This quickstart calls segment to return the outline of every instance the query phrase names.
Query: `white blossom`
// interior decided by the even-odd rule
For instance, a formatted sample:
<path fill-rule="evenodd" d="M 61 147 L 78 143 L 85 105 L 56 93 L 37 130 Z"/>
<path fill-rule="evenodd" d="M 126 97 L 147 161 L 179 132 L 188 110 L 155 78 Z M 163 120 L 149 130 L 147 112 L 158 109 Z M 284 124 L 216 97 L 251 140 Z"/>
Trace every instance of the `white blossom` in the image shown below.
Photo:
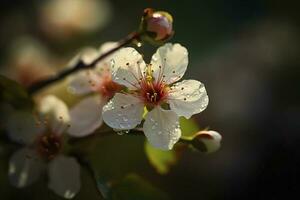
<path fill-rule="evenodd" d="M 88 135 L 92 133 L 103 124 L 102 115 L 102 108 L 113 95 L 122 88 L 120 85 L 112 81 L 111 72 L 109 62 L 113 55 L 112 55 L 97 63 L 95 69 L 81 71 L 69 77 L 69 90 L 73 93 L 77 95 L 87 95 L 81 101 L 72 108 L 70 112 L 71 118 L 71 126 L 68 132 L 73 136 L 78 137 L 82 137 Z M 117 42 L 109 42 L 102 45 L 99 50 L 91 48 L 86 48 L 77 56 L 70 62 L 73 64 L 79 61 L 89 64 L 102 54 L 108 51 L 117 46 Z"/>
<path fill-rule="evenodd" d="M 50 95 L 49 96 L 43 97 L 39 103 L 37 110 L 36 118 L 34 118 L 32 113 L 28 113 L 23 111 L 13 110 L 10 111 L 6 120 L 6 128 L 10 138 L 14 141 L 25 145 L 21 149 L 15 152 L 11 157 L 9 163 L 9 169 L 8 173 L 11 184 L 16 187 L 21 188 L 28 186 L 35 182 L 44 172 L 48 171 L 48 187 L 57 194 L 68 199 L 72 198 L 80 191 L 80 166 L 74 158 L 66 156 L 61 153 L 63 142 L 63 133 L 68 129 L 70 118 L 67 106 L 60 100 L 54 96 Z"/>
<path fill-rule="evenodd" d="M 53 0 L 49 1 L 46 1 L 41 4 L 40 13 L 40 18 L 39 18 L 41 27 L 48 35 L 54 37 L 58 39 L 68 39 L 70 36 L 97 31 L 98 31 L 105 27 L 111 18 L 111 11 L 112 13 L 110 2 L 106 0 Z"/>
<path fill-rule="evenodd" d="M 124 48 L 120 50 L 115 54 L 111 63 L 112 77 L 114 81 L 129 88 L 129 92 L 125 93 L 118 93 L 104 106 L 102 115 L 104 121 L 110 126 L 115 129 L 133 129 L 142 122 L 144 106 L 148 109 L 143 126 L 143 130 L 150 143 L 154 146 L 161 149 L 166 150 L 172 149 L 173 145 L 178 141 L 181 135 L 181 131 L 179 123 L 179 117 L 182 116 L 189 118 L 193 115 L 201 112 L 208 106 L 208 98 L 205 87 L 201 82 L 194 80 L 187 80 L 176 82 L 182 78 L 187 68 L 188 62 L 188 54 L 187 49 L 179 44 L 172 44 L 168 43 L 158 49 L 156 53 L 152 56 L 151 63 L 146 65 L 141 55 L 133 48 Z"/>

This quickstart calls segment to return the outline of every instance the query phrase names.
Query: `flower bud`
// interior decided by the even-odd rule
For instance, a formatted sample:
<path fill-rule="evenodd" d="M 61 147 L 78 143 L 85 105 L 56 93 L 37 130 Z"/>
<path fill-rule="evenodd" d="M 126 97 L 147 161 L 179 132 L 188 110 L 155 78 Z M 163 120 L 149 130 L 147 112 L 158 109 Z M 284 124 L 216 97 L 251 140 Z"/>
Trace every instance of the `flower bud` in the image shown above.
<path fill-rule="evenodd" d="M 171 38 L 174 32 L 172 22 L 173 24 L 173 19 L 171 15 L 169 13 L 162 11 L 155 11 L 150 8 L 148 8 L 144 10 L 144 14 L 140 25 L 140 31 L 142 34 L 142 39 L 154 44 L 162 44 L 166 41 Z"/>
<path fill-rule="evenodd" d="M 220 148 L 221 144 L 221 141 L 222 137 L 218 132 L 214 131 L 199 131 L 193 139 L 191 143 L 195 149 L 205 153 L 211 153 L 216 151 Z"/>

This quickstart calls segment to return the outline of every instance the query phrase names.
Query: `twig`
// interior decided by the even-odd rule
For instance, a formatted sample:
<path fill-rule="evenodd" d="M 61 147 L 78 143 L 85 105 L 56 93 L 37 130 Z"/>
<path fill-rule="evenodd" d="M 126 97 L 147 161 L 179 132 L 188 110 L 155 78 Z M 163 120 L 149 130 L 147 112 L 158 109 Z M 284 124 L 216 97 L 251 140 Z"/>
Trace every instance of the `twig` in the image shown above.
<path fill-rule="evenodd" d="M 97 63 L 116 51 L 121 48 L 129 44 L 135 40 L 139 40 L 140 36 L 141 38 L 141 33 L 137 32 L 133 32 L 123 39 L 124 40 L 119 41 L 119 45 L 116 47 L 105 53 L 101 55 L 97 58 L 91 63 L 90 64 L 86 64 L 81 60 L 72 67 L 67 69 L 63 71 L 57 75 L 48 79 L 42 80 L 38 82 L 37 82 L 28 88 L 28 92 L 31 96 L 32 95 L 37 92 L 51 84 L 57 81 L 59 81 L 71 74 L 80 70 L 94 68 Z"/>

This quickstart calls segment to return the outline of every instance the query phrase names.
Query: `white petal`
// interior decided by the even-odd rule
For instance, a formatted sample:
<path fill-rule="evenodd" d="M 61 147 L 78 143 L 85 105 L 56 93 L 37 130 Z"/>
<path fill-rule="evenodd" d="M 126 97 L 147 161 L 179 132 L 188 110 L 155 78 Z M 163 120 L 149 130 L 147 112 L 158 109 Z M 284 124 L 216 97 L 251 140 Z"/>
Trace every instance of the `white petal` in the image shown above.
<path fill-rule="evenodd" d="M 5 127 L 11 140 L 12 140 L 19 143 L 26 144 L 31 144 L 34 140 L 39 132 L 39 127 L 37 127 L 35 118 L 34 117 L 32 113 L 24 111 L 11 110 L 7 115 L 6 119 L 5 120 Z"/>
<path fill-rule="evenodd" d="M 102 109 L 105 102 L 106 104 L 106 100 L 102 99 L 101 99 L 100 95 L 96 95 L 96 96 L 87 97 L 81 101 L 70 110 L 70 114 L 71 118 L 70 127 L 68 130 L 69 134 L 76 137 L 80 137 L 88 135 L 92 133 L 99 127 L 102 125 Z"/>
<path fill-rule="evenodd" d="M 199 139 L 205 144 L 206 151 L 204 152 L 208 153 L 211 153 L 216 151 L 220 148 L 221 144 L 222 137 L 218 132 L 210 130 L 211 131 L 200 131 L 198 136 L 195 136 Z"/>
<path fill-rule="evenodd" d="M 128 47 L 130 48 L 124 48 L 118 51 L 114 56 L 111 62 L 111 64 L 112 76 L 114 81 L 131 89 L 137 89 L 136 86 L 138 86 L 139 79 L 142 77 L 143 72 L 147 71 L 145 70 L 146 66 L 141 55 L 133 48 Z"/>
<path fill-rule="evenodd" d="M 115 52 L 104 58 L 104 59 L 97 63 L 95 70 L 101 73 L 103 69 L 110 69 L 110 63 L 111 59 L 115 56 L 116 52 L 119 52 L 117 51 Z M 102 55 L 113 49 L 117 47 L 119 43 L 117 42 L 106 42 L 100 46 L 99 51 L 100 55 Z"/>
<path fill-rule="evenodd" d="M 102 54 L 106 53 L 111 50 L 117 47 L 119 43 L 117 42 L 106 42 L 102 44 L 99 49 L 100 54 Z"/>
<path fill-rule="evenodd" d="M 93 88 L 97 87 L 97 86 L 99 83 L 100 79 L 98 74 L 92 70 L 85 70 L 74 74 L 75 75 L 71 75 L 68 79 L 69 83 L 69 88 L 68 88 L 71 93 L 80 95 L 83 94 L 87 94 L 93 91 Z"/>
<path fill-rule="evenodd" d="M 91 47 L 87 47 L 85 48 L 80 50 L 80 52 L 75 56 L 71 59 L 67 65 L 68 68 L 73 67 L 78 64 L 78 62 L 81 60 L 85 65 L 89 64 L 95 60 L 99 55 L 99 53 L 97 49 Z"/>
<path fill-rule="evenodd" d="M 119 93 L 115 93 L 117 94 L 103 107 L 103 111 L 102 113 L 104 122 L 109 126 L 116 129 L 126 130 L 127 129 L 131 129 L 135 127 L 139 124 L 141 123 L 142 117 L 144 110 L 144 106 L 140 100 L 131 95 L 127 95 Z"/>
<path fill-rule="evenodd" d="M 8 173 L 10 182 L 13 186 L 20 188 L 27 186 L 31 184 L 37 180 L 45 167 L 43 162 L 39 159 L 37 155 L 34 151 L 27 148 L 23 148 L 14 153 L 10 159 L 9 164 L 9 169 Z"/>
<path fill-rule="evenodd" d="M 38 109 L 42 117 L 49 121 L 50 126 L 55 133 L 60 134 L 64 131 L 65 131 L 70 121 L 70 117 L 68 108 L 64 102 L 56 97 L 52 95 L 49 95 L 42 98 L 39 104 L 39 109 Z"/>
<path fill-rule="evenodd" d="M 164 81 L 168 84 L 175 82 L 180 79 L 181 79 L 185 72 L 187 68 L 188 62 L 188 53 L 187 49 L 179 44 L 172 44 L 168 43 L 163 46 L 159 48 L 158 49 L 154 55 L 152 56 L 151 65 L 153 72 L 153 77 L 157 79 L 160 77 L 164 76 Z"/>
<path fill-rule="evenodd" d="M 111 73 L 110 67 L 110 63 L 112 59 L 114 56 L 118 51 L 115 52 L 107 56 L 103 59 L 97 63 L 94 71 L 98 73 L 101 77 L 103 71 L 105 71 Z M 106 42 L 100 46 L 99 51 L 100 55 L 102 55 L 115 48 L 120 44 L 117 42 Z"/>
<path fill-rule="evenodd" d="M 56 193 L 56 194 L 68 199 L 70 199 L 74 197 L 79 191 L 81 186 L 80 179 L 80 166 L 74 158 L 62 156 L 58 156 L 53 160 L 49 163 L 48 169 L 48 173 L 49 179 L 48 187 Z"/>
<path fill-rule="evenodd" d="M 176 115 L 187 117 L 185 118 L 189 118 L 194 114 L 202 112 L 207 106 L 209 101 L 204 84 L 198 81 L 194 80 L 184 80 L 184 81 L 174 84 L 171 88 L 168 101 L 170 105 L 171 110 L 172 110 L 178 114 Z"/>
<path fill-rule="evenodd" d="M 99 57 L 100 53 L 97 49 L 91 48 L 85 48 L 85 50 L 84 48 L 80 54 L 81 54 L 81 60 L 82 60 L 84 64 L 88 64 L 92 63 L 95 59 Z"/>
<path fill-rule="evenodd" d="M 181 130 L 179 124 L 179 118 L 176 114 L 176 113 L 170 110 L 163 110 L 162 108 L 158 107 L 151 111 L 146 115 L 145 120 L 143 127 L 144 132 L 150 144 L 155 147 L 164 150 L 168 150 L 172 149 L 174 144 L 178 141 L 181 135 Z"/>

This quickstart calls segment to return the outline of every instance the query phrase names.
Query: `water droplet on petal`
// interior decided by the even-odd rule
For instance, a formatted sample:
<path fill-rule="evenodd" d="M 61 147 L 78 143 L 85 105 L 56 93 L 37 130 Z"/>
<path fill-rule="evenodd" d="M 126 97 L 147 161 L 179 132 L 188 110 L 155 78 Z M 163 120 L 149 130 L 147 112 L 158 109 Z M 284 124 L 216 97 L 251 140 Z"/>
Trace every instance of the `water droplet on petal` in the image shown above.
<path fill-rule="evenodd" d="M 75 193 L 69 190 L 66 190 L 64 194 L 64 197 L 68 199 L 72 199 L 75 195 Z"/>
<path fill-rule="evenodd" d="M 153 55 L 152 58 L 152 59 L 155 63 L 158 59 L 156 55 Z"/>

